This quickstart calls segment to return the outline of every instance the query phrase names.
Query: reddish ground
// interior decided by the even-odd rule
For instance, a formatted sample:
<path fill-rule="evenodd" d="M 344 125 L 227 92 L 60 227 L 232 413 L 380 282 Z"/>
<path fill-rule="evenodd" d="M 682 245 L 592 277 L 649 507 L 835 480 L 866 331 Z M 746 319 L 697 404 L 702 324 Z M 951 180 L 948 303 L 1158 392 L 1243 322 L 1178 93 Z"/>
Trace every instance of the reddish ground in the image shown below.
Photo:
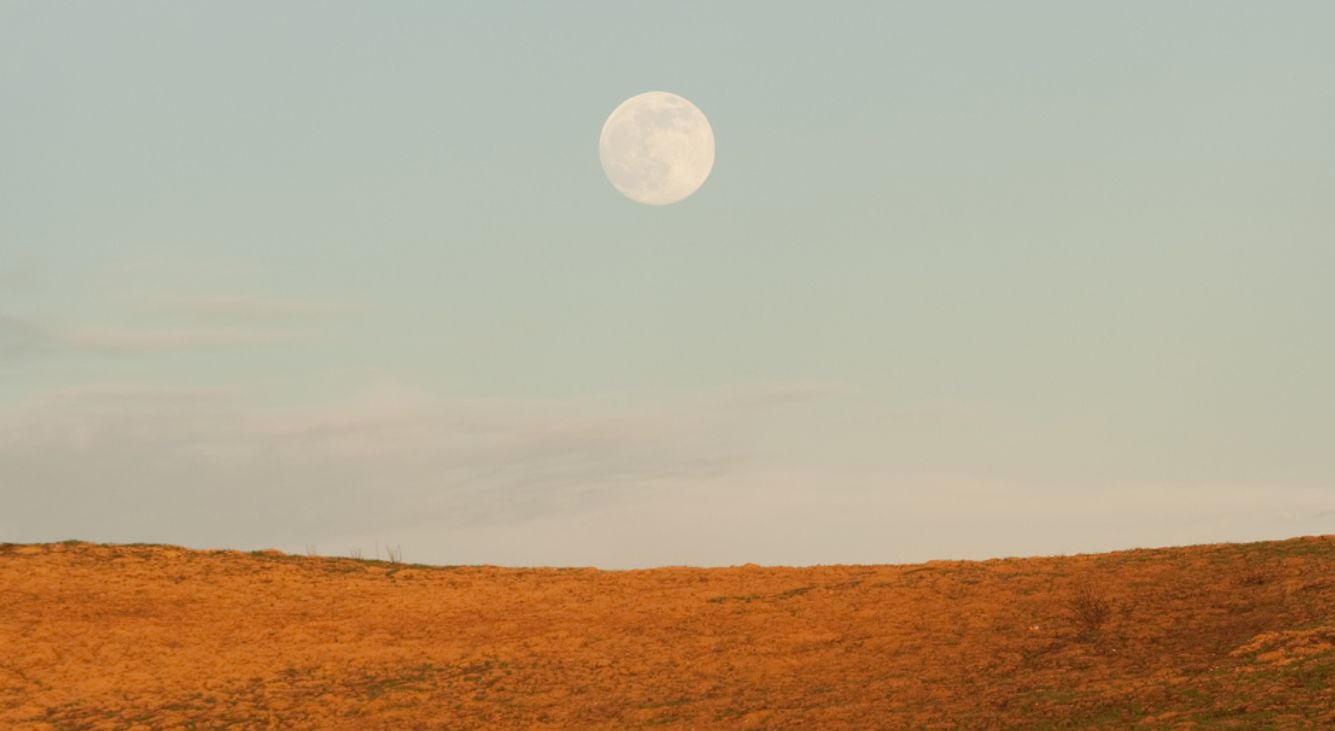
<path fill-rule="evenodd" d="M 881 566 L 682 568 L 628 571 L 432 567 L 346 559 L 96 544 L 0 545 L 0 728 L 638 728 L 1335 728 L 1335 535 L 1279 542 L 1131 551 L 1087 556 Z"/>

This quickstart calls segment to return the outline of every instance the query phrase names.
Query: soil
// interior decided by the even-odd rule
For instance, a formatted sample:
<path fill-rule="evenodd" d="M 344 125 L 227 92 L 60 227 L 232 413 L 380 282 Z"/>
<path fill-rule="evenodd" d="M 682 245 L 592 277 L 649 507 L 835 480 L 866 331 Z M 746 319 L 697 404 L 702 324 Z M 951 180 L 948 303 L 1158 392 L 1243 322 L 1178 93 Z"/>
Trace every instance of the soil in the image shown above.
<path fill-rule="evenodd" d="M 86 729 L 229 728 L 411 729 L 840 728 L 1335 728 L 1335 535 L 1265 543 L 1213 545 L 1065 557 L 861 566 L 685 568 L 622 571 L 431 566 L 262 552 L 200 551 L 158 545 L 0 544 L 0 728 Z"/>

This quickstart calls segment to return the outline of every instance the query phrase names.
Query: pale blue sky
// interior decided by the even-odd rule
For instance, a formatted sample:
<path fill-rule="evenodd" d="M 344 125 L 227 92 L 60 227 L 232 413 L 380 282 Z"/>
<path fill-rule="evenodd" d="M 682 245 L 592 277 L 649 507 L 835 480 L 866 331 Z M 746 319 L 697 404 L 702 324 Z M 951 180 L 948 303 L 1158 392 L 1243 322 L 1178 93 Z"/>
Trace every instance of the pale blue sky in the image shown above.
<path fill-rule="evenodd" d="M 1024 3 L 87 3 L 0 1 L 0 540 L 88 539 L 342 551 L 388 541 L 420 561 L 604 565 L 867 562 L 1059 552 L 1331 532 L 1335 519 L 1335 113 L 1335 6 L 1327 2 Z M 718 142 L 713 176 L 693 198 L 661 209 L 628 202 L 605 181 L 596 153 L 601 122 L 622 99 L 650 89 L 682 94 L 708 115 Z"/>

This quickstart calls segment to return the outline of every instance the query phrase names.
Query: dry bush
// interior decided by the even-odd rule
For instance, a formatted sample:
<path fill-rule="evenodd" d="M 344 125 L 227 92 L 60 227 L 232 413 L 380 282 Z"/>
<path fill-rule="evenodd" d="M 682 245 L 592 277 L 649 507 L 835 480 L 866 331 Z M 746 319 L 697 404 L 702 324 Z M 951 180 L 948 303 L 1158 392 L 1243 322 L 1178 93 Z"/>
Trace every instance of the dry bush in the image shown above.
<path fill-rule="evenodd" d="M 396 564 L 401 563 L 402 559 L 402 550 L 400 546 L 390 547 L 386 545 L 386 551 L 389 563 Z"/>
<path fill-rule="evenodd" d="M 1112 609 L 1110 602 L 1106 599 L 1094 584 L 1090 582 L 1084 582 L 1076 586 L 1071 599 L 1071 608 L 1082 635 L 1088 636 L 1094 634 L 1104 626 L 1111 617 Z"/>
<path fill-rule="evenodd" d="M 1252 587 L 1253 586 L 1262 586 L 1272 582 L 1275 578 L 1275 572 L 1270 566 L 1258 566 L 1245 571 L 1238 579 L 1238 583 L 1242 586 Z"/>

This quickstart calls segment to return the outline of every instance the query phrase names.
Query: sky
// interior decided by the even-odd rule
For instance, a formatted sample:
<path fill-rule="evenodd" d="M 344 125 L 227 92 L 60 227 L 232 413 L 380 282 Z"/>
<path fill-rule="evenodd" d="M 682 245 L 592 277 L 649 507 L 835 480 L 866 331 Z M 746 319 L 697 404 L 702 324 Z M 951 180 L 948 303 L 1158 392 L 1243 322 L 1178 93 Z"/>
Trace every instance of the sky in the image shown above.
<path fill-rule="evenodd" d="M 925 3 L 89 2 L 0 0 L 0 541 L 74 539 L 368 555 L 394 544 L 416 563 L 600 566 L 875 563 L 1080 552 L 1335 533 L 1335 5 L 1328 2 Z M 683 95 L 707 114 L 717 142 L 713 174 L 695 195 L 670 207 L 634 204 L 610 186 L 597 159 L 600 127 L 622 100 L 653 89 Z"/>

